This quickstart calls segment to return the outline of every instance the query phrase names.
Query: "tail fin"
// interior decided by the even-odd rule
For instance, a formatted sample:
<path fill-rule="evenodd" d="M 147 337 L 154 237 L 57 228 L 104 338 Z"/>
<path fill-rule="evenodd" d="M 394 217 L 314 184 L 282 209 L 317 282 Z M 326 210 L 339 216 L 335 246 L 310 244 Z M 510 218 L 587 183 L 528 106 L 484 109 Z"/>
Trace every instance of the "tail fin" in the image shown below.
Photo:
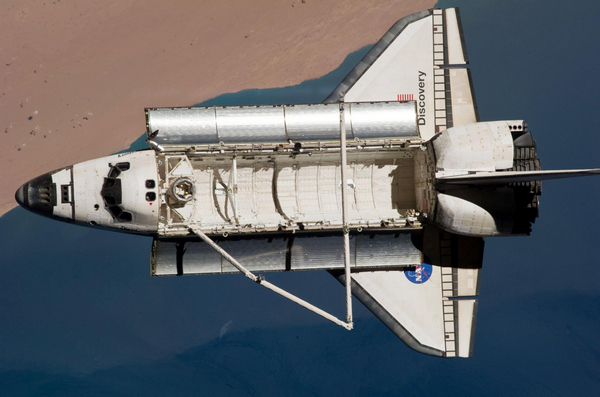
<path fill-rule="evenodd" d="M 479 120 L 469 69 L 459 12 L 456 8 L 442 9 L 434 9 L 411 14 L 399 20 L 373 47 L 359 63 L 325 100 L 324 103 L 336 103 L 343 93 L 346 102 L 407 101 L 416 100 L 420 135 L 423 140 L 429 140 L 437 133 L 453 126 L 474 123 Z"/>
<path fill-rule="evenodd" d="M 600 169 L 584 169 L 582 170 L 565 170 L 523 171 L 507 171 L 485 172 L 479 172 L 471 174 L 461 175 L 450 175 L 437 177 L 437 184 L 454 185 L 475 185 L 480 186 L 501 185 L 524 182 L 576 177 L 600 174 Z"/>

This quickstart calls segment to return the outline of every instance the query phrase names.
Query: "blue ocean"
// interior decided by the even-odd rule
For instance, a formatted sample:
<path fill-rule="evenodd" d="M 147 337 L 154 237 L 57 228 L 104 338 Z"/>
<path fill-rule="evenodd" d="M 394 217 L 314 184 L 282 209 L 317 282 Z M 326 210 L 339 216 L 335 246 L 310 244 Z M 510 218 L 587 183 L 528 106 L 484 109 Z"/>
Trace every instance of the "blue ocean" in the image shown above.
<path fill-rule="evenodd" d="M 530 237 L 487 239 L 473 359 L 446 360 L 422 355 L 408 348 L 356 300 L 354 330 L 349 332 L 246 280 L 242 275 L 150 278 L 150 246 L 153 239 L 69 225 L 43 218 L 16 207 L 0 219 L 0 396 L 181 395 L 205 396 L 454 395 L 596 395 L 600 387 L 600 272 L 596 248 L 600 219 L 596 201 L 600 194 L 600 177 L 544 182 L 540 214 Z M 598 167 L 600 142 L 596 110 L 600 104 L 597 73 L 600 55 L 597 27 L 600 3 L 586 0 L 571 4 L 557 1 L 441 1 L 437 7 L 460 6 L 475 91 L 481 120 L 526 119 L 536 141 L 543 169 Z M 366 47 L 348 56 L 339 68 L 321 78 L 290 87 L 264 90 L 249 90 L 219 96 L 199 105 L 236 105 L 321 102 L 371 47 Z M 344 288 L 326 272 L 299 272 L 291 274 L 268 274 L 269 280 L 341 317 L 345 314 Z M 130 149 L 147 147 L 142 136 Z"/>

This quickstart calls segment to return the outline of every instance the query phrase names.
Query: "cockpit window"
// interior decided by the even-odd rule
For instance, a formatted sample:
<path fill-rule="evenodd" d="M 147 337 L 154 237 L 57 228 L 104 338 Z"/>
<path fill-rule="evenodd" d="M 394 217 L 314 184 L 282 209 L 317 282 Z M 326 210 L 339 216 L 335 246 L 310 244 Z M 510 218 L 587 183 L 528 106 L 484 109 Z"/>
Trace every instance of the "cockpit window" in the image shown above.
<path fill-rule="evenodd" d="M 119 215 L 119 220 L 122 222 L 131 222 L 132 220 L 132 215 L 130 212 L 124 211 Z"/>
<path fill-rule="evenodd" d="M 117 205 L 110 205 L 112 206 L 108 206 L 108 209 L 111 214 L 114 218 L 118 218 L 119 215 L 123 212 L 121 208 Z"/>
<path fill-rule="evenodd" d="M 110 196 L 104 196 L 103 199 L 105 203 L 105 206 L 111 206 L 118 205 L 115 198 Z"/>
<path fill-rule="evenodd" d="M 108 207 L 108 209 L 111 214 L 115 220 L 118 220 L 122 222 L 128 222 L 132 221 L 132 215 L 130 212 L 124 211 L 117 205 L 113 205 Z"/>
<path fill-rule="evenodd" d="M 109 175 L 108 173 L 108 178 L 117 178 L 120 174 L 122 172 L 126 171 L 130 169 L 130 163 L 128 162 L 120 162 L 115 165 L 109 164 L 110 168 Z"/>
<path fill-rule="evenodd" d="M 120 175 L 120 171 L 116 168 L 115 167 L 111 167 L 110 172 L 109 170 L 108 178 L 115 178 L 119 176 Z"/>
<path fill-rule="evenodd" d="M 112 216 L 114 220 L 122 222 L 128 222 L 132 221 L 133 217 L 131 213 L 123 210 L 120 206 L 122 202 L 122 195 L 121 180 L 117 177 L 123 172 L 129 170 L 130 166 L 130 162 L 122 162 L 115 165 L 109 164 L 110 168 L 108 175 L 105 179 L 101 190 L 101 194 L 106 208 Z"/>
<path fill-rule="evenodd" d="M 121 204 L 122 198 L 121 179 L 104 178 L 104 182 L 102 187 L 101 194 L 106 206 L 115 205 Z"/>

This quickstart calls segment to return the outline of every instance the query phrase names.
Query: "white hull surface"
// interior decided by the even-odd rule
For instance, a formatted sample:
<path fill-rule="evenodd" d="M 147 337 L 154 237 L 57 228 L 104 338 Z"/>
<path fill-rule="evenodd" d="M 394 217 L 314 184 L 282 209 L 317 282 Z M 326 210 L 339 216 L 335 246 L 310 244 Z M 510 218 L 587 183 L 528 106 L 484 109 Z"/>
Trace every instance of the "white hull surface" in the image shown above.
<path fill-rule="evenodd" d="M 597 174 L 600 170 L 542 171 L 535 143 L 523 120 L 479 122 L 458 9 L 433 9 L 401 18 L 380 40 L 322 104 L 227 107 L 146 109 L 147 135 L 152 149 L 104 157 L 45 174 L 24 184 L 16 193 L 17 202 L 31 211 L 68 222 L 154 236 L 150 273 L 155 276 L 242 273 L 253 281 L 346 328 L 352 329 L 352 294 L 411 348 L 423 353 L 443 357 L 471 357 L 485 236 L 528 235 L 538 214 L 541 180 Z M 345 322 L 279 288 L 252 272 L 311 270 L 327 270 L 346 286 L 347 314 Z"/>
<path fill-rule="evenodd" d="M 216 153 L 192 155 L 162 154 L 158 156 L 159 179 L 163 189 L 160 205 L 161 211 L 158 229 L 160 235 L 187 234 L 189 225 L 196 225 L 207 234 L 276 232 L 281 231 L 342 229 L 341 177 L 339 148 L 330 150 L 312 151 L 295 154 L 288 152 L 234 154 L 230 153 Z M 409 227 L 418 227 L 415 188 L 415 156 L 426 156 L 419 150 L 395 150 L 382 149 L 348 152 L 349 171 L 347 179 L 348 223 L 352 228 Z M 189 178 L 195 185 L 194 199 L 184 203 L 178 203 L 167 189 L 180 178 Z"/>

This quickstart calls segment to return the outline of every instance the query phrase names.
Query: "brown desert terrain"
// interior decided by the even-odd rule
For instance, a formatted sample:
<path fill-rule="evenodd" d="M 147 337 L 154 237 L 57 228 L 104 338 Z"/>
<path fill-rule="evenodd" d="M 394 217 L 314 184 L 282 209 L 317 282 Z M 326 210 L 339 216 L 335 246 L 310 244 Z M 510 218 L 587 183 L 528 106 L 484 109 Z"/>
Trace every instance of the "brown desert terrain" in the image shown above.
<path fill-rule="evenodd" d="M 408 14 L 433 7 L 436 0 L 346 0 L 342 1 L 298 0 L 163 1 L 155 0 L 4 0 L 0 6 L 0 153 L 0 216 L 16 206 L 13 194 L 21 184 L 45 172 L 92 158 L 104 156 L 127 147 L 145 131 L 144 107 L 188 106 L 222 94 L 252 88 L 268 88 L 292 85 L 324 75 L 339 66 L 348 54 L 377 41 L 394 22 Z"/>

